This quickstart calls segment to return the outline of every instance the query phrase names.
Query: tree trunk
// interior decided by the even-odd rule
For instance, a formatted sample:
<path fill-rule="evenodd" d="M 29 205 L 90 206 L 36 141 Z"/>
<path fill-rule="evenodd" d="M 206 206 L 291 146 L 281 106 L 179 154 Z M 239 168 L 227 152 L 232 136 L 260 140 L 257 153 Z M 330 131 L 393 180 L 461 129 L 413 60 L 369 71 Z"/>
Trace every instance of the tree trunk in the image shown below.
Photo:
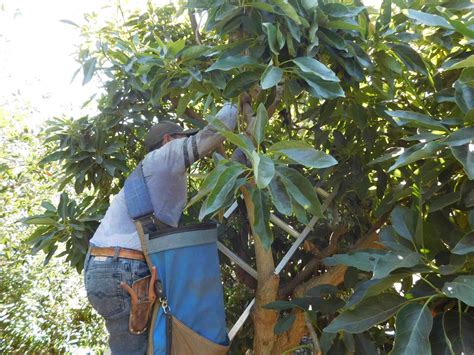
<path fill-rule="evenodd" d="M 279 276 L 274 274 L 274 261 L 271 248 L 265 249 L 259 238 L 254 237 L 254 241 L 256 261 L 258 276 L 258 281 L 256 293 L 256 300 L 253 314 L 253 318 L 255 330 L 253 347 L 255 354 L 262 355 L 273 354 L 272 350 L 276 337 L 274 333 L 274 327 L 278 318 L 278 312 L 273 310 L 264 309 L 262 306 L 276 300 L 279 283 Z M 253 224 L 254 206 L 251 196 L 247 188 L 242 187 L 242 191 L 251 228 Z M 255 235 L 252 228 L 252 234 Z"/>

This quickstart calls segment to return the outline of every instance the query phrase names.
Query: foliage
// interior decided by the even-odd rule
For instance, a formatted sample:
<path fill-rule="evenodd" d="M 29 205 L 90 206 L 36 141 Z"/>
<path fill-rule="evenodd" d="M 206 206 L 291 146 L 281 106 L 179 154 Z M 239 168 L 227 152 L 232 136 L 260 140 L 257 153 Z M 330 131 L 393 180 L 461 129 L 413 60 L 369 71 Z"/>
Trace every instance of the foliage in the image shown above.
<path fill-rule="evenodd" d="M 1 353 L 30 352 L 47 352 L 51 353 L 72 352 L 79 348 L 100 349 L 105 335 L 103 324 L 87 303 L 79 277 L 75 271 L 68 267 L 63 258 L 54 258 L 48 265 L 44 265 L 43 256 L 31 256 L 31 247 L 28 243 L 27 237 L 32 231 L 18 223 L 18 219 L 38 211 L 37 204 L 51 195 L 53 178 L 46 170 L 37 167 L 36 163 L 42 151 L 40 139 L 27 128 L 21 115 L 11 117 L 8 113 L 0 112 L 1 147 L 0 154 L 1 199 L 3 203 L 0 209 L 0 275 L 0 349 Z"/>
<path fill-rule="evenodd" d="M 177 120 L 188 125 L 212 124 L 226 137 L 228 153 L 238 147 L 247 158 L 248 166 L 217 155 L 214 162 L 201 162 L 192 173 L 207 171 L 214 164 L 191 203 L 200 202 L 200 218 L 217 216 L 243 192 L 254 238 L 273 253 L 257 252 L 255 257 L 248 251 L 249 240 L 244 240 L 243 256 L 252 263 L 266 265 L 283 256 L 293 241 L 281 231 L 270 227 L 270 213 L 276 214 L 301 231 L 312 215 L 320 218 L 307 243 L 281 275 L 279 298 L 287 303 L 269 304 L 284 314 L 279 322 L 256 323 L 256 327 L 273 327 L 278 334 L 295 331 L 298 312 L 305 311 L 317 327 L 324 352 L 398 353 L 427 352 L 431 350 L 472 352 L 464 328 L 472 329 L 472 238 L 474 194 L 473 129 L 474 98 L 472 44 L 474 40 L 472 5 L 469 1 L 413 2 L 384 0 L 379 11 L 363 6 L 360 2 L 291 0 L 262 2 L 209 0 L 190 0 L 182 10 L 207 21 L 202 29 L 165 19 L 173 15 L 173 8 L 155 9 L 150 5 L 145 13 L 131 15 L 122 27 L 111 22 L 95 33 L 88 24 L 80 28 L 88 39 L 80 52 L 86 83 L 93 75 L 107 76 L 98 116 L 50 122 L 46 130 L 49 153 L 42 162 L 60 160 L 65 188 L 69 183 L 79 193 L 97 198 L 86 205 L 102 206 L 110 194 L 116 193 L 128 172 L 143 155 L 140 138 L 156 117 Z M 228 131 L 213 118 L 222 99 L 237 101 L 245 92 L 251 96 L 252 112 L 243 112 L 237 133 Z M 335 198 L 328 211 L 323 215 L 315 187 L 334 192 Z M 310 287 L 336 273 L 333 289 Z M 39 232 L 34 238 L 55 239 L 44 251 L 50 252 L 58 240 Z M 73 210 L 71 220 L 79 221 L 84 209 Z M 194 176 L 190 185 L 200 186 Z M 83 252 L 77 246 L 70 254 Z M 275 336 L 267 346 L 278 343 Z M 276 301 L 276 293 L 267 297 Z"/>

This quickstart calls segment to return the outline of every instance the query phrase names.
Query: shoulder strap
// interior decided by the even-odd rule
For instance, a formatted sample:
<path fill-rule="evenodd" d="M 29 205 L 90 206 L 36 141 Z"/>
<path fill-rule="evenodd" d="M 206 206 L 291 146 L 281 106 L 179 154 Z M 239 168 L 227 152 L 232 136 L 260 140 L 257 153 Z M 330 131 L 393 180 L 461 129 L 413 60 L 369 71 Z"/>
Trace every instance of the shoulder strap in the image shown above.
<path fill-rule="evenodd" d="M 134 220 L 135 220 L 146 215 L 153 214 L 154 210 L 153 206 L 146 182 L 143 173 L 142 166 L 142 162 L 140 162 L 134 171 L 130 175 L 125 182 L 124 187 L 124 191 L 127 208 L 130 216 Z"/>

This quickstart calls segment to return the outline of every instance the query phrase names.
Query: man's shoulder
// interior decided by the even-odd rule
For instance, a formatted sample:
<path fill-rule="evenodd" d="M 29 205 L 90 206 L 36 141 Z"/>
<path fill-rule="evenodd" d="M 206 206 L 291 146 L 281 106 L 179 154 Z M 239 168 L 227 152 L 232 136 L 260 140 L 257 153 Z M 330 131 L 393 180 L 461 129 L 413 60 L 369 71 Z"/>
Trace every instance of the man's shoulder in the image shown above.
<path fill-rule="evenodd" d="M 162 146 L 162 147 L 147 154 L 146 155 L 143 161 L 143 165 L 146 171 L 148 167 L 154 167 L 158 164 L 167 164 L 171 168 L 176 165 L 180 165 L 182 162 L 183 150 L 183 146 L 186 141 L 187 137 L 184 138 L 175 139 Z"/>

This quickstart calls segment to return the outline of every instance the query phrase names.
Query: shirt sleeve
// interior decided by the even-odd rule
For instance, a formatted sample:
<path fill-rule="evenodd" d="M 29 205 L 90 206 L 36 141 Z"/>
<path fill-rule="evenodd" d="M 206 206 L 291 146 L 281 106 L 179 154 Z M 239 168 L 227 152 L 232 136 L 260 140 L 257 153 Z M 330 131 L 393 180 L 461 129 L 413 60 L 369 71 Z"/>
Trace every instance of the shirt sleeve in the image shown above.
<path fill-rule="evenodd" d="M 213 151 L 223 142 L 224 138 L 212 125 L 208 125 L 194 135 L 190 137 L 175 139 L 166 144 L 160 149 L 148 153 L 147 157 L 152 165 L 159 161 L 171 171 L 184 173 L 188 167 L 196 161 Z M 238 111 L 236 106 L 227 102 L 215 116 L 228 128 L 233 131 L 236 126 Z"/>

